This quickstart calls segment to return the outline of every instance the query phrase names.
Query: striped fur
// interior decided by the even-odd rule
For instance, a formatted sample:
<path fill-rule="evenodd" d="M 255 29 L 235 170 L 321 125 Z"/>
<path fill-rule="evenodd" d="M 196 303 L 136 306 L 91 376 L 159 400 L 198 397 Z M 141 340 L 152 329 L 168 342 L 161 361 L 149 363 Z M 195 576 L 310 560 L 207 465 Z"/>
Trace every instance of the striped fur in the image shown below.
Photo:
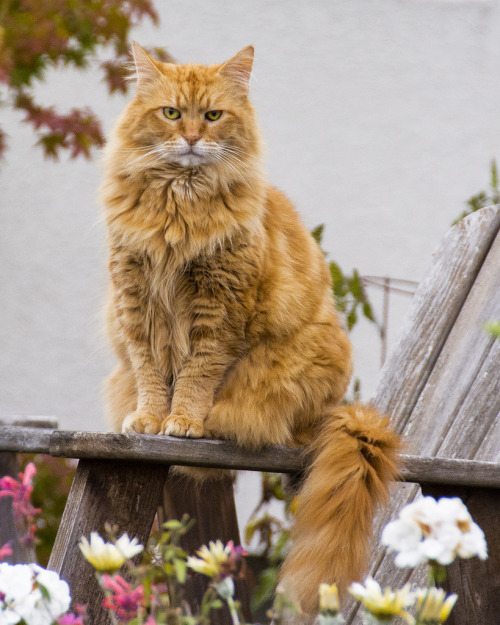
<path fill-rule="evenodd" d="M 247 47 L 225 64 L 209 66 L 164 64 L 153 60 L 135 43 L 134 51 L 138 75 L 137 93 L 118 120 L 105 153 L 105 179 L 101 190 L 108 230 L 110 286 L 108 301 L 108 331 L 120 363 L 107 381 L 107 405 L 112 428 L 117 431 L 231 439 L 250 448 L 270 444 L 298 445 L 312 441 L 345 393 L 351 374 L 351 347 L 334 310 L 329 272 L 321 251 L 300 220 L 289 199 L 266 182 L 262 162 L 262 144 L 253 109 L 247 94 L 254 49 Z M 163 107 L 178 109 L 182 117 L 174 121 L 165 118 Z M 223 110 L 221 118 L 213 123 L 203 117 L 209 110 Z M 327 461 L 333 489 L 335 485 L 335 459 Z M 197 153 L 186 152 L 188 138 L 195 142 Z M 334 429 L 333 440 L 343 440 Z M 342 566 L 332 567 L 335 577 Z M 346 524 L 340 530 L 350 532 Z"/>

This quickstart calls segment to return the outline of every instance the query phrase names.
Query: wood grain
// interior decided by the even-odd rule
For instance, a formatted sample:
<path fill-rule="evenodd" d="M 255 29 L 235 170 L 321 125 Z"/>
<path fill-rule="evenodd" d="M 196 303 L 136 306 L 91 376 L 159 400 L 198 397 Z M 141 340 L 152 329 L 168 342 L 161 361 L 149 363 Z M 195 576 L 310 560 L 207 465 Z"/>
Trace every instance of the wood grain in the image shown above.
<path fill-rule="evenodd" d="M 415 293 L 408 319 L 401 333 L 399 342 L 383 368 L 374 402 L 381 411 L 392 415 L 394 424 L 399 432 L 403 432 L 406 424 L 424 388 L 445 343 L 466 300 L 500 227 L 500 206 L 493 206 L 478 211 L 462 221 L 450 230 L 434 254 L 431 266 Z"/>
<path fill-rule="evenodd" d="M 89 620 L 93 625 L 110 625 L 109 619 L 105 611 L 101 609 L 103 594 L 96 580 L 93 567 L 85 561 L 78 547 L 82 535 L 89 539 L 91 532 L 96 531 L 105 537 L 105 523 L 116 524 L 118 536 L 125 531 L 132 537 L 136 537 L 143 545 L 147 541 L 168 472 L 168 466 L 145 463 L 135 463 L 111 461 L 80 460 L 53 548 L 48 567 L 56 572 L 70 584 L 73 603 L 88 604 Z"/>
<path fill-rule="evenodd" d="M 219 539 L 225 544 L 231 540 L 236 546 L 241 544 L 235 505 L 234 501 L 233 480 L 229 475 L 217 480 L 209 480 L 201 484 L 179 475 L 170 474 L 165 484 L 162 512 L 161 516 L 173 519 L 180 519 L 186 512 L 192 518 L 196 520 L 196 524 L 184 538 L 182 545 L 186 552 L 193 554 L 203 545 Z M 189 602 L 192 607 L 199 606 L 208 584 L 207 578 L 198 574 L 187 589 Z M 244 580 L 239 578 L 236 582 L 236 597 L 241 603 L 246 622 L 251 622 L 250 606 L 248 590 Z M 212 625 L 231 625 L 232 621 L 228 609 L 224 608 L 213 612 L 211 618 Z"/>
<path fill-rule="evenodd" d="M 253 452 L 241 448 L 230 442 L 212 439 L 191 439 L 146 435 L 57 431 L 42 440 L 35 430 L 27 428 L 22 432 L 18 427 L 14 430 L 9 426 L 0 426 L 0 451 L 6 449 L 28 452 L 35 446 L 41 453 L 50 453 L 54 456 L 85 459 L 118 460 L 136 463 L 144 461 L 157 464 L 195 466 L 212 468 L 241 469 L 296 474 L 303 470 L 308 462 L 302 450 L 277 446 Z M 402 454 L 401 478 L 409 482 L 419 482 L 500 488 L 500 465 L 496 462 L 450 458 L 422 457 Z M 35 441 L 30 440 L 34 431 Z"/>
<path fill-rule="evenodd" d="M 458 603 L 447 621 L 447 625 L 476 625 L 497 624 L 500 592 L 500 569 L 498 565 L 500 558 L 500 533 L 498 529 L 498 520 L 500 516 L 500 498 L 497 491 L 492 491 L 488 489 L 471 489 L 434 486 L 430 487 L 424 486 L 423 492 L 437 498 L 441 497 L 459 496 L 467 506 L 474 520 L 484 530 L 488 548 L 489 556 L 486 561 L 482 561 L 477 558 L 465 559 L 457 559 L 448 569 L 448 575 L 444 587 L 448 592 L 456 592 L 459 596 Z"/>
<path fill-rule="evenodd" d="M 50 438 L 53 430 L 47 429 L 40 429 L 33 427 L 25 427 L 9 425 L 0 425 L 0 450 L 24 453 L 50 453 Z"/>
<path fill-rule="evenodd" d="M 406 424 L 404 435 L 405 446 L 409 452 L 429 456 L 437 455 L 446 457 L 473 458 L 483 439 L 500 412 L 500 343 L 484 331 L 483 327 L 486 322 L 500 317 L 500 233 L 496 238 L 485 261 L 445 343 L 423 390 Z"/>
<path fill-rule="evenodd" d="M 433 486 L 425 483 L 425 468 L 419 466 L 419 482 L 424 483 L 425 492 L 440 495 L 467 495 L 459 481 L 446 487 L 447 471 L 454 473 L 452 460 L 468 468 L 473 458 L 489 461 L 492 468 L 500 456 L 500 428 L 498 424 L 500 363 L 498 346 L 483 330 L 483 322 L 499 316 L 500 238 L 498 234 L 500 207 L 492 207 L 472 216 L 450 231 L 437 252 L 431 269 L 417 291 L 412 311 L 401 341 L 383 370 L 375 402 L 382 411 L 394 414 L 394 424 L 404 435 L 407 450 L 425 457 L 431 468 Z M 462 597 L 454 608 L 453 624 L 497 625 L 500 606 L 497 575 L 500 568 L 500 552 L 495 545 L 490 553 L 488 568 L 478 560 L 455 565 L 456 572 L 450 576 L 453 589 L 459 589 Z M 500 539 L 498 529 L 498 491 L 481 487 L 473 479 L 476 485 L 466 502 L 494 546 Z M 404 574 L 394 566 L 393 556 L 378 549 L 371 568 L 384 583 L 398 588 L 404 580 Z M 420 489 L 405 493 L 399 490 L 385 519 L 396 518 L 399 509 L 420 494 Z M 425 571 L 418 569 L 408 579 L 413 583 L 425 586 Z M 350 625 L 361 623 L 354 611 L 347 620 Z M 443 459 L 435 456 L 446 456 L 447 467 L 440 464 Z M 440 486 L 437 473 L 443 471 Z M 484 580 L 491 574 L 493 580 Z"/>

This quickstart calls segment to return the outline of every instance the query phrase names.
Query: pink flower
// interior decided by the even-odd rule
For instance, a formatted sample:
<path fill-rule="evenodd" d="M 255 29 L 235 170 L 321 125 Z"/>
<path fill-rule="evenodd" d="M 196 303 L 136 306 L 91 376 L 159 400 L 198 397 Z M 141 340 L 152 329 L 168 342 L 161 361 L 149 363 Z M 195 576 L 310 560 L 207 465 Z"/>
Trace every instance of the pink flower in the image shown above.
<path fill-rule="evenodd" d="M 24 518 L 33 517 L 42 511 L 33 507 L 31 503 L 31 497 L 33 490 L 32 481 L 37 471 L 34 463 L 29 463 L 26 467 L 24 473 L 19 473 L 20 482 L 9 476 L 6 476 L 0 479 L 0 498 L 5 497 L 12 497 L 13 501 L 13 508 L 16 519 L 20 519 Z"/>
<path fill-rule="evenodd" d="M 76 615 L 73 613 L 67 613 L 60 617 L 57 621 L 58 625 L 84 625 L 83 617 L 80 615 Z"/>
<path fill-rule="evenodd" d="M 121 621 L 128 622 L 137 616 L 138 610 L 144 606 L 144 590 L 142 584 L 134 589 L 121 576 L 117 575 L 111 576 L 106 574 L 102 576 L 103 587 L 107 590 L 111 590 L 113 594 L 106 596 L 102 606 L 115 612 Z"/>
<path fill-rule="evenodd" d="M 87 614 L 87 609 L 86 605 L 76 604 L 75 609 L 75 613 L 69 612 L 61 616 L 57 621 L 57 625 L 84 625 Z"/>
<path fill-rule="evenodd" d="M 0 548 L 0 561 L 4 559 L 13 553 L 11 548 L 10 545 L 10 540 L 9 542 L 4 545 L 4 546 Z"/>

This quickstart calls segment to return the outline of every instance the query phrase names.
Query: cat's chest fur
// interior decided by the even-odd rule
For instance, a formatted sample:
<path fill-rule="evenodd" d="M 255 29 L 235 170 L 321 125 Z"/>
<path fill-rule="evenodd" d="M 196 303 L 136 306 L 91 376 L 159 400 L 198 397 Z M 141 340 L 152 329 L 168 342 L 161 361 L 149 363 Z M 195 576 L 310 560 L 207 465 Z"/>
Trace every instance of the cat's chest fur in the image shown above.
<path fill-rule="evenodd" d="M 193 304 L 195 293 L 195 289 L 188 266 L 179 266 L 172 254 L 165 254 L 164 261 L 153 266 L 150 262 L 144 276 L 148 295 L 145 302 L 149 341 L 155 360 L 166 373 L 174 376 L 190 353 L 190 333 L 193 323 Z"/>

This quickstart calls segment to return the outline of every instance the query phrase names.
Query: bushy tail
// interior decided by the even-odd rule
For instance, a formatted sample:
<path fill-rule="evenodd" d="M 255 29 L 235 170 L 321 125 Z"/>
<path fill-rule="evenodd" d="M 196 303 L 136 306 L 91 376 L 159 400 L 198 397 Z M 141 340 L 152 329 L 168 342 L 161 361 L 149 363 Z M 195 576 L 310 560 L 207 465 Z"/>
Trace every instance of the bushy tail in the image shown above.
<path fill-rule="evenodd" d="M 390 429 L 387 417 L 383 419 L 373 407 L 356 405 L 334 407 L 326 419 L 323 427 L 310 449 L 313 459 L 298 497 L 298 508 L 292 533 L 292 548 L 283 565 L 281 580 L 291 598 L 299 600 L 305 612 L 313 612 L 317 607 L 319 583 L 336 583 L 342 593 L 351 581 L 360 579 L 367 564 L 375 507 L 387 499 L 389 482 L 398 474 L 397 464 L 399 437 Z"/>

